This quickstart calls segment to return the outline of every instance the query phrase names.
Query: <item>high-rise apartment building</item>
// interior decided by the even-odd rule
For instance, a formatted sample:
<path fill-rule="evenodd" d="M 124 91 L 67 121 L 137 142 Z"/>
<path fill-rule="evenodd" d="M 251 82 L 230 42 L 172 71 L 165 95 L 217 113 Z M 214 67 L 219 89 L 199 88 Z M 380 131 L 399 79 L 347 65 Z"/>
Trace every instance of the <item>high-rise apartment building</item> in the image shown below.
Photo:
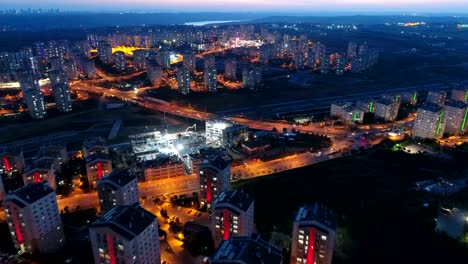
<path fill-rule="evenodd" d="M 443 106 L 445 103 L 446 98 L 447 94 L 445 91 L 429 91 L 427 95 L 426 102 L 426 103 L 435 104 L 441 106 Z"/>
<path fill-rule="evenodd" d="M 216 68 L 215 56 L 213 54 L 209 54 L 204 57 L 204 68 L 208 68 L 213 67 L 211 68 Z"/>
<path fill-rule="evenodd" d="M 115 171 L 97 181 L 97 186 L 98 194 L 100 205 L 101 212 L 104 213 L 119 205 L 130 205 L 134 204 L 139 203 L 139 195 L 138 190 L 137 179 L 136 175 L 132 170 L 127 169 L 120 171 Z"/>
<path fill-rule="evenodd" d="M 231 161 L 229 157 L 222 157 L 218 156 L 210 160 L 206 160 L 201 164 L 199 166 L 198 177 L 200 185 L 200 193 L 199 197 L 200 201 L 203 205 L 207 205 L 210 209 L 214 200 L 223 192 L 230 191 L 231 188 L 230 183 Z"/>
<path fill-rule="evenodd" d="M 468 130 L 468 104 L 460 101 L 449 101 L 444 107 L 446 118 L 445 133 L 453 135 L 464 135 Z"/>
<path fill-rule="evenodd" d="M 196 68 L 196 60 L 195 53 L 192 51 L 187 51 L 183 53 L 183 67 L 187 69 L 191 72 L 195 72 Z"/>
<path fill-rule="evenodd" d="M 70 87 L 67 76 L 66 72 L 62 70 L 54 71 L 49 73 L 49 76 L 51 84 L 52 92 L 57 108 L 61 112 L 68 112 L 72 110 L 72 104 L 70 92 Z"/>
<path fill-rule="evenodd" d="M 177 72 L 177 80 L 178 88 L 179 92 L 185 95 L 190 93 L 190 83 L 191 79 L 190 72 L 189 70 L 183 67 L 181 68 L 179 68 Z"/>
<path fill-rule="evenodd" d="M 127 264 L 132 264 L 136 263 L 143 264 L 157 264 L 161 263 L 160 254 L 157 217 L 139 206 L 117 206 L 106 213 L 93 223 L 89 229 L 91 245 L 94 258 L 94 263 Z"/>
<path fill-rule="evenodd" d="M 36 183 L 26 185 L 15 191 L 7 195 L 4 202 L 4 206 L 7 217 L 8 226 L 15 246 L 20 252 L 41 253 L 53 253 L 63 246 L 65 242 L 61 219 L 60 217 L 55 193 L 53 189 L 45 183 Z"/>
<path fill-rule="evenodd" d="M 118 51 L 113 54 L 114 58 L 115 66 L 118 71 L 124 71 L 126 67 L 126 62 L 125 53 L 121 51 Z"/>
<path fill-rule="evenodd" d="M 435 104 L 430 104 L 428 103 L 418 108 L 416 118 L 413 129 L 413 137 L 425 138 L 436 139 L 442 138 L 444 134 L 446 121 L 446 117 L 444 109 L 440 106 Z"/>
<path fill-rule="evenodd" d="M 148 60 L 147 61 L 147 65 L 148 69 L 147 74 L 148 78 L 153 86 L 159 86 L 160 83 L 162 79 L 162 68 L 157 61 L 157 60 L 150 59 Z"/>
<path fill-rule="evenodd" d="M 87 177 L 90 188 L 95 188 L 97 181 L 104 177 L 112 172 L 112 162 L 110 157 L 108 154 L 100 153 L 96 153 L 86 158 L 86 165 Z"/>
<path fill-rule="evenodd" d="M 206 91 L 211 92 L 216 92 L 217 90 L 217 71 L 215 67 L 206 67 L 204 70 L 204 86 Z"/>
<path fill-rule="evenodd" d="M 253 197 L 240 190 L 234 191 L 222 192 L 213 203 L 212 212 L 212 226 L 211 224 L 212 236 L 215 243 L 216 248 L 222 241 L 230 239 L 232 237 L 250 237 L 254 230 L 254 202 Z"/>
<path fill-rule="evenodd" d="M 225 61 L 225 73 L 224 77 L 228 80 L 236 80 L 237 70 L 237 66 L 236 59 L 234 58 L 227 58 Z"/>
<path fill-rule="evenodd" d="M 374 102 L 373 110 L 374 112 L 375 117 L 380 118 L 386 121 L 395 121 L 397 118 L 400 105 L 400 101 L 398 100 L 394 100 L 390 98 L 384 98 Z"/>
<path fill-rule="evenodd" d="M 332 260 L 336 237 L 334 213 L 323 205 L 319 204 L 313 204 L 315 205 L 300 208 L 293 224 L 293 228 L 291 248 L 291 255 L 290 264 L 331 264 Z"/>
<path fill-rule="evenodd" d="M 38 80 L 32 76 L 27 73 L 23 73 L 20 77 L 20 86 L 23 94 L 23 98 L 28 107 L 28 111 L 30 116 L 34 119 L 42 119 L 46 117 L 45 102 L 44 97 L 41 92 Z"/>

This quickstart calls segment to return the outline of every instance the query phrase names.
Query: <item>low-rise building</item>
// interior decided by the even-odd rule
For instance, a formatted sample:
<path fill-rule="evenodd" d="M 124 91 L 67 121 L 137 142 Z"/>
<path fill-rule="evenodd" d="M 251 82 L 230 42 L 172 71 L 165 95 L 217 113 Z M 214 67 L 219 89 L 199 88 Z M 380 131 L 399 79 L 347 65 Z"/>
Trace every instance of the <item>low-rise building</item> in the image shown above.
<path fill-rule="evenodd" d="M 262 153 L 269 149 L 270 147 L 270 143 L 262 140 L 249 140 L 241 143 L 241 147 L 243 152 L 249 155 L 252 155 Z"/>
<path fill-rule="evenodd" d="M 163 179 L 181 176 L 185 175 L 185 167 L 183 161 L 179 157 L 175 156 L 160 156 L 154 160 L 144 161 L 144 175 L 145 181 L 150 181 Z"/>
<path fill-rule="evenodd" d="M 333 103 L 330 110 L 331 114 L 332 117 L 336 117 L 340 119 L 344 124 L 349 125 L 357 123 L 362 123 L 364 118 L 364 111 L 353 107 L 352 104 L 346 103 L 341 103 L 337 102 L 339 103 Z"/>

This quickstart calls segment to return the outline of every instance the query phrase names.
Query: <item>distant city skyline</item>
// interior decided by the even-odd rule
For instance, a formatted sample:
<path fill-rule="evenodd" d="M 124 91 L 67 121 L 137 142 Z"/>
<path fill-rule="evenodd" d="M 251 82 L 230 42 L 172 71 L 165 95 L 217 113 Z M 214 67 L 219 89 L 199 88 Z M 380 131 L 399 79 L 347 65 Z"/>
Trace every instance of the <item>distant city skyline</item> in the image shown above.
<path fill-rule="evenodd" d="M 45 0 L 40 2 L 33 0 L 24 0 L 20 3 L 16 0 L 4 0 L 2 4 L 2 9 L 17 8 L 41 8 L 45 9 L 58 8 L 62 10 L 79 11 L 105 11 L 109 12 L 122 11 L 173 11 L 196 12 L 205 11 L 228 12 L 260 12 L 299 13 L 303 14 L 324 11 L 328 13 L 338 13 L 347 12 L 352 13 L 375 12 L 415 12 L 438 13 L 468 13 L 468 0 L 401 0 L 387 1 L 365 0 L 318 0 L 314 1 L 304 0 L 298 0 L 286 2 L 282 0 L 203 0 L 196 1 L 184 0 L 163 1 L 155 0 L 69 0 L 65 3 L 61 0 Z"/>

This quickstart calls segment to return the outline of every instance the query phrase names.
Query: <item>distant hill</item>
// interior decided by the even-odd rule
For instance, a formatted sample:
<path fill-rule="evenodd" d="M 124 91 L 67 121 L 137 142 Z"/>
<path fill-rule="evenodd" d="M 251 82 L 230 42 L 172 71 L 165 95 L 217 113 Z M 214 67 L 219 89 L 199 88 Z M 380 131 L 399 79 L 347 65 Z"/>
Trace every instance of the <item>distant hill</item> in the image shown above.
<path fill-rule="evenodd" d="M 420 21 L 437 23 L 441 22 L 454 23 L 468 23 L 468 16 L 400 16 L 378 15 L 355 15 L 353 16 L 273 16 L 256 19 L 254 22 L 261 23 L 306 23 L 329 24 L 378 24 L 404 22 L 411 22 Z"/>
<path fill-rule="evenodd" d="M 117 13 L 62 13 L 60 14 L 22 15 L 0 15 L 0 25 L 15 28 L 20 31 L 30 31 L 49 30 L 67 28 L 91 28 L 113 26 L 159 25 L 183 24 L 189 22 L 227 20 L 251 20 L 263 17 L 266 14 L 242 13 L 142 13 L 125 13 L 121 14 Z"/>

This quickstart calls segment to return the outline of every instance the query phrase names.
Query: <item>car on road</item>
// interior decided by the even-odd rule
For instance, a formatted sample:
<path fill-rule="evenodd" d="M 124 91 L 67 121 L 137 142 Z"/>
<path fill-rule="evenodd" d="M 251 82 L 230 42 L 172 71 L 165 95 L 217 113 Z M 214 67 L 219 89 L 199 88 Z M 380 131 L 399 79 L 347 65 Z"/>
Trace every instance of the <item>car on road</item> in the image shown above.
<path fill-rule="evenodd" d="M 202 216 L 201 215 L 201 212 L 199 211 L 196 212 L 198 213 L 194 214 L 198 217 Z"/>
<path fill-rule="evenodd" d="M 193 210 L 189 210 L 187 214 L 190 214 L 192 211 Z"/>

